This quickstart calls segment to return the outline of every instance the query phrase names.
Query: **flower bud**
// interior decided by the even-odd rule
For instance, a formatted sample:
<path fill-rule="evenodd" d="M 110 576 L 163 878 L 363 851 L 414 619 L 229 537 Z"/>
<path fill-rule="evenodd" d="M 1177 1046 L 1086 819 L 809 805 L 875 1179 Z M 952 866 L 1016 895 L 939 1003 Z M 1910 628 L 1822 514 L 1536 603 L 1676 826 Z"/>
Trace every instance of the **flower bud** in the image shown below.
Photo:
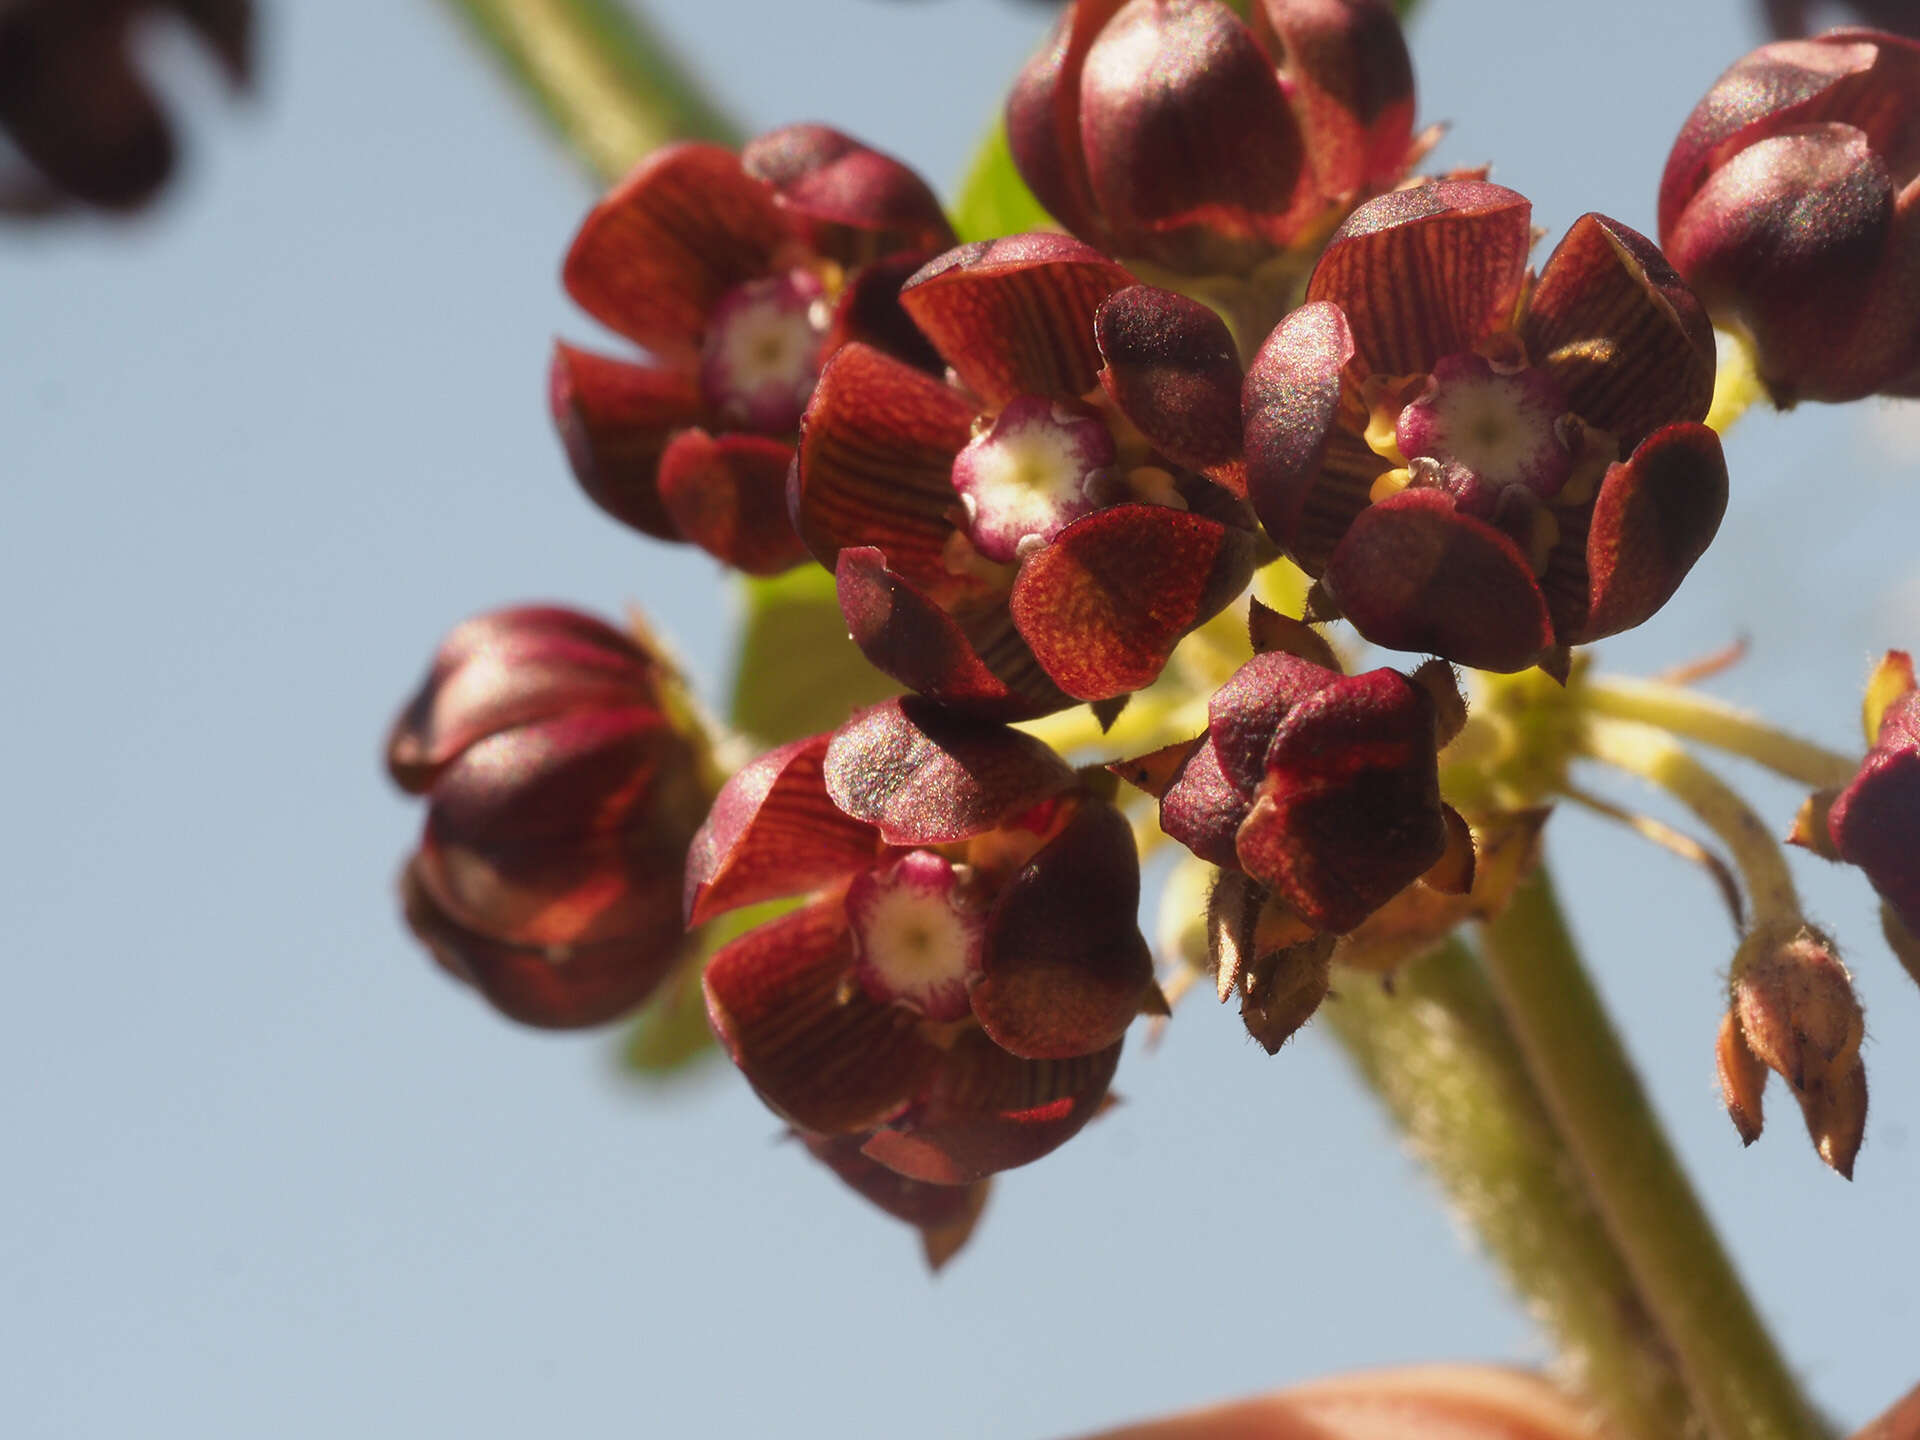
<path fill-rule="evenodd" d="M 1758 374 L 1778 404 L 1920 393 L 1920 186 L 1920 44 L 1881 31 L 1851 30 L 1764 46 L 1739 61 L 1718 80 L 1686 122 L 1670 155 L 1659 194 L 1661 245 L 1718 322 L 1751 338 Z"/>
<path fill-rule="evenodd" d="M 1192 274 L 1249 272 L 1269 256 L 1325 234 L 1356 201 L 1397 184 L 1415 158 L 1412 68 L 1394 11 L 1384 0 L 1255 0 L 1245 21 L 1218 0 L 1079 0 L 1064 14 L 1045 48 L 1023 69 L 1006 108 L 1008 139 L 1017 166 L 1043 205 L 1073 233 L 1111 253 Z"/>
<path fill-rule="evenodd" d="M 479 616 L 454 629 L 438 652 L 426 680 L 395 723 L 386 752 L 395 783 L 429 802 L 424 836 L 401 881 L 408 923 L 445 969 L 476 987 L 503 1013 L 526 1024 L 565 1029 L 609 1021 L 643 1001 L 683 953 L 680 899 L 687 848 L 710 799 L 697 746 L 665 704 L 663 664 L 633 640 L 592 618 L 558 608 L 523 607 Z"/>
<path fill-rule="evenodd" d="M 1717 1046 L 1718 1068 L 1730 1116 L 1747 1144 L 1759 1135 L 1762 1123 L 1760 1095 L 1765 1081 L 1760 1066 L 1779 1074 L 1794 1092 L 1818 1152 L 1827 1164 L 1849 1179 L 1863 1133 L 1866 1108 L 1866 1078 L 1859 1052 L 1864 1033 L 1864 1016 L 1849 975 L 1826 938 L 1807 926 L 1760 925 L 1744 942 L 1732 966 L 1731 1003 Z"/>

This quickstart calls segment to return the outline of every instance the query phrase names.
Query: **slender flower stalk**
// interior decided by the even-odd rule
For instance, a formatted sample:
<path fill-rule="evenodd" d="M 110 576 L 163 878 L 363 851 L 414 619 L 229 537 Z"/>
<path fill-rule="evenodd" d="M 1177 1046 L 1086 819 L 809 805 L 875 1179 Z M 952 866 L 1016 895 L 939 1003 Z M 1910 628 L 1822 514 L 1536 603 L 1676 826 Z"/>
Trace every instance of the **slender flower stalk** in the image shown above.
<path fill-rule="evenodd" d="M 1588 681 L 1584 703 L 1594 714 L 1641 722 L 1746 758 L 1783 776 L 1815 788 L 1844 785 L 1855 775 L 1859 761 L 1782 731 L 1754 715 L 1685 687 L 1647 679 L 1614 677 Z"/>
<path fill-rule="evenodd" d="M 1542 871 L 1520 889 L 1507 911 L 1483 930 L 1482 951 L 1491 980 L 1538 1090 L 1630 1271 L 1638 1294 L 1671 1347 L 1690 1396 L 1714 1440 L 1820 1440 L 1829 1433 L 1806 1401 L 1746 1293 L 1665 1135 L 1578 955 L 1550 880 Z"/>

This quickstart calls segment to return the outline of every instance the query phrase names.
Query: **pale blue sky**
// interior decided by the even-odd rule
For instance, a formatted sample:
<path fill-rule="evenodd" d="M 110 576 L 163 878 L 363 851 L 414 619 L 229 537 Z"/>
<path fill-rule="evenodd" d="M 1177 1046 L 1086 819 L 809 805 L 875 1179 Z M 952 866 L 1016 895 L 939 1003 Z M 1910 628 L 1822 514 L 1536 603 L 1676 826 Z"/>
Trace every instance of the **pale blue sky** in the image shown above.
<path fill-rule="evenodd" d="M 0 1022 L 0 1410 L 10 1436 L 1053 1435 L 1357 1365 L 1439 1358 L 1538 1359 L 1526 1321 L 1463 1242 L 1322 1036 L 1266 1058 L 1209 1001 L 1190 999 L 1158 1049 L 1133 1044 L 1117 1081 L 1128 1102 L 1044 1164 L 1006 1177 L 971 1250 L 930 1283 L 909 1232 L 867 1211 L 796 1151 L 728 1068 L 658 1093 L 619 1079 L 606 1040 L 515 1030 L 437 974 L 400 930 L 391 885 L 418 819 L 378 772 L 379 736 L 443 631 L 468 612 L 538 596 L 608 613 L 637 600 L 675 634 L 703 682 L 724 673 L 714 566 L 616 530 L 575 493 L 544 415 L 541 380 L 552 335 L 591 336 L 557 288 L 557 262 L 592 193 L 430 2 L 267 3 L 260 98 L 231 108 L 187 48 L 163 40 L 159 59 L 190 123 L 192 167 L 156 215 L 135 225 L 0 230 L 0 431 L 7 443 L 0 619 L 7 675 L 0 882 L 12 984 Z M 1712 1095 L 1710 1049 L 1731 935 L 1705 880 L 1627 837 L 1569 814 L 1552 849 L 1610 1000 L 1757 1296 L 1821 1400 L 1855 1424 L 1919 1377 L 1920 994 L 1887 957 L 1855 877 L 1809 870 L 1811 903 L 1846 943 L 1868 1005 L 1875 1114 L 1852 1188 L 1816 1164 L 1778 1091 L 1770 1133 L 1744 1154 Z M 1920 425 L 1891 407 L 1748 418 L 1730 439 L 1736 501 L 1719 541 L 1667 614 L 1604 651 L 1609 665 L 1649 671 L 1750 634 L 1755 654 L 1715 689 L 1850 745 L 1858 683 L 1876 646 L 1919 642 Z M 1494 162 L 1554 236 L 1586 208 L 1647 228 L 1664 147 L 1701 90 L 1759 34 L 1741 0 L 1620 0 L 1605 6 L 1431 0 L 1414 36 L 1423 118 L 1453 121 L 1442 164 Z M 947 184 L 1047 12 L 1018 4 L 671 0 L 655 9 L 753 126 L 818 117 L 882 143 Z M 1756 791 L 1783 827 L 1796 797 L 1768 785 Z"/>

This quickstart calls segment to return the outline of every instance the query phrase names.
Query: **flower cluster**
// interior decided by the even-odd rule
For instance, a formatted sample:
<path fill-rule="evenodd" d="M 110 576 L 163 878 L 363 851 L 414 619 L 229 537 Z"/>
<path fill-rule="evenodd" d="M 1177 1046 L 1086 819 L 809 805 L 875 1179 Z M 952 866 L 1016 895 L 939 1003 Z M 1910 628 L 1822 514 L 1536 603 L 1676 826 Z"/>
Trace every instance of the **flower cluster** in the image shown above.
<path fill-rule="evenodd" d="M 646 353 L 624 361 L 557 346 L 551 408 L 580 485 L 616 519 L 757 576 L 817 564 L 858 652 L 907 694 L 770 749 L 723 781 L 704 731 L 648 645 L 560 610 L 502 611 L 456 630 L 393 736 L 393 775 L 430 802 L 425 838 L 405 877 L 409 920 L 443 963 L 521 1020 L 587 1025 L 631 1010 L 683 959 L 699 959 L 712 1032 L 758 1094 L 824 1165 L 880 1208 L 921 1229 L 936 1264 L 967 1237 L 991 1176 L 1051 1153 L 1102 1110 L 1131 1021 L 1169 1008 L 1137 921 L 1140 845 L 1173 839 L 1205 870 L 1198 960 L 1269 1051 L 1313 1016 L 1342 966 L 1384 972 L 1420 957 L 1465 920 L 1495 918 L 1528 873 L 1552 801 L 1594 802 L 1567 778 L 1574 757 L 1670 779 L 1681 763 L 1622 708 L 1599 720 L 1577 648 L 1653 618 L 1712 541 L 1728 502 L 1709 311 L 1751 335 L 1775 395 L 1833 398 L 1915 385 L 1912 227 L 1920 49 L 1859 33 L 1766 49 L 1731 71 L 1687 124 L 1661 190 L 1661 246 L 1607 215 L 1583 214 L 1536 270 L 1530 203 L 1480 172 L 1421 178 L 1408 53 L 1384 0 L 1076 0 L 1012 91 L 1008 143 L 1027 184 L 1062 227 L 959 243 L 929 188 L 897 161 L 817 124 L 774 131 L 742 149 L 675 144 L 652 155 L 587 216 L 563 270 L 573 299 Z M 1735 849 L 1738 872 L 1654 821 L 1623 817 L 1765 903 L 1736 962 L 1719 1057 L 1730 1110 L 1751 1139 L 1767 1070 L 1785 1075 L 1828 1162 L 1849 1170 L 1866 1111 L 1861 1012 L 1830 941 L 1806 925 L 1737 801 L 1692 780 L 1675 790 Z M 1864 868 L 1904 927 L 1920 919 L 1919 701 L 1899 667 L 1871 713 L 1867 764 L 1824 812 L 1823 850 Z M 1371 644 L 1429 658 L 1359 670 L 1320 627 L 1340 619 Z"/>

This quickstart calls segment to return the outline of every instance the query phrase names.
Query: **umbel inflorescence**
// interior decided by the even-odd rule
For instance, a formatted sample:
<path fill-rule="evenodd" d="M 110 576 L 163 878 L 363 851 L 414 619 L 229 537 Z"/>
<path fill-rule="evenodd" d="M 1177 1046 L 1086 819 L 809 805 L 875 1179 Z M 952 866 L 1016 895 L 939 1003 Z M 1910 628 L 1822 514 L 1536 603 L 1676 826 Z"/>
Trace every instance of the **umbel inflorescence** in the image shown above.
<path fill-rule="evenodd" d="M 1042 1157 L 1101 1113 L 1126 1033 L 1204 974 L 1275 1051 L 1336 986 L 1412 966 L 1462 924 L 1496 916 L 1527 876 L 1556 801 L 1601 808 L 1714 871 L 1742 929 L 1717 1053 L 1729 1112 L 1746 1139 L 1759 1135 L 1766 1075 L 1783 1077 L 1827 1163 L 1850 1172 L 1867 1114 L 1861 1010 L 1833 941 L 1803 918 L 1780 845 L 1685 741 L 1758 758 L 1814 792 L 1790 838 L 1863 870 L 1885 899 L 1888 939 L 1920 967 L 1920 724 L 1910 663 L 1892 655 L 1870 683 L 1865 760 L 1796 742 L 1672 683 L 1595 677 L 1580 647 L 1652 619 L 1713 540 L 1730 495 L 1716 424 L 1716 324 L 1740 340 L 1779 402 L 1914 391 L 1919 284 L 1920 48 L 1869 30 L 1772 45 L 1734 66 L 1687 123 L 1660 188 L 1661 244 L 1602 214 L 1582 215 L 1538 264 L 1529 202 L 1480 171 L 1424 175 L 1408 50 L 1385 0 L 1078 0 L 1016 81 L 1004 115 L 1010 154 L 1055 225 L 960 245 L 932 190 L 902 163 L 824 125 L 788 126 L 742 148 L 680 143 L 651 154 L 588 215 L 564 264 L 568 293 L 640 351 L 624 358 L 556 346 L 550 407 L 580 487 L 615 520 L 756 577 L 824 568 L 852 643 L 896 694 L 750 759 L 693 704 L 652 639 L 556 608 L 500 610 L 456 629 L 392 732 L 389 768 L 429 809 L 404 885 L 408 921 L 440 962 L 513 1018 L 546 1027 L 601 1024 L 697 982 L 715 1036 L 769 1107 L 851 1188 L 922 1231 L 937 1263 L 965 1241 L 992 1175 Z M 1569 778 L 1584 759 L 1660 783 L 1697 815 L 1706 844 L 1613 808 Z M 1139 929 L 1140 855 L 1169 841 L 1182 848 L 1157 956 Z M 1366 668 L 1361 641 L 1404 656 Z"/>

